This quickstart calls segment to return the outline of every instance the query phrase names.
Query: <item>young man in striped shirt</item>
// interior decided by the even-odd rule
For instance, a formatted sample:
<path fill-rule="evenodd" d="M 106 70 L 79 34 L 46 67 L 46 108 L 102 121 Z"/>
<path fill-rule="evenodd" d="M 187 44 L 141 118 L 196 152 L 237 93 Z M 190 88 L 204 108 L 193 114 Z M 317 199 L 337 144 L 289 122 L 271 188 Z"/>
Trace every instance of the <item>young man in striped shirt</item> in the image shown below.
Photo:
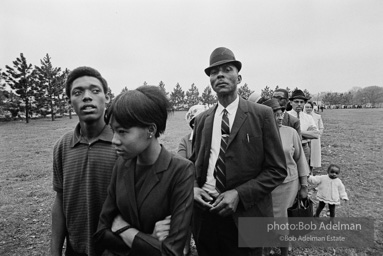
<path fill-rule="evenodd" d="M 62 255 L 62 248 L 66 238 L 66 246 L 65 255 L 95 255 L 92 235 L 96 232 L 100 212 L 107 193 L 107 189 L 117 155 L 112 143 L 113 133 L 110 127 L 104 123 L 104 114 L 106 105 L 110 100 L 107 94 L 108 86 L 106 81 L 97 70 L 89 67 L 78 67 L 69 74 L 66 83 L 66 94 L 71 105 L 79 118 L 79 122 L 74 131 L 69 132 L 59 139 L 54 146 L 53 165 L 53 188 L 56 192 L 56 197 L 52 209 L 52 226 L 51 255 Z"/>

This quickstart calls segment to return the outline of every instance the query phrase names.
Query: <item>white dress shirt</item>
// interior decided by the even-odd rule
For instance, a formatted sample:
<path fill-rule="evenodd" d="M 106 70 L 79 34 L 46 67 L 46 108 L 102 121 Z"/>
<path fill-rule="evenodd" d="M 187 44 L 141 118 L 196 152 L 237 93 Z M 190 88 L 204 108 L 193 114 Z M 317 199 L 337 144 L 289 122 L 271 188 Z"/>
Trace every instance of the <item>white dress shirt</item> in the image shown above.
<path fill-rule="evenodd" d="M 214 169 L 219 155 L 221 142 L 221 126 L 224 107 L 218 102 L 218 105 L 214 115 L 213 129 L 212 134 L 212 139 L 210 153 L 209 162 L 206 181 L 202 188 L 212 196 L 216 198 L 219 194 L 216 189 L 216 180 L 214 177 Z M 226 107 L 228 114 L 227 114 L 229 121 L 229 127 L 231 131 L 239 104 L 239 96 L 235 99 L 231 104 Z"/>

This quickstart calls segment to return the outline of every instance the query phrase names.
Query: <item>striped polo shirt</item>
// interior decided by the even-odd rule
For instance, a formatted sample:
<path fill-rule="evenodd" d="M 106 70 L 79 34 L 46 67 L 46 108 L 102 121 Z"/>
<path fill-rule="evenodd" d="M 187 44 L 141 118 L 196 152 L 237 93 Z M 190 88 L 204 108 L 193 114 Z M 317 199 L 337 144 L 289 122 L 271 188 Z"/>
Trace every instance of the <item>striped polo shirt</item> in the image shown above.
<path fill-rule="evenodd" d="M 101 211 L 103 203 L 107 195 L 107 188 L 109 184 L 114 164 L 117 158 L 117 154 L 111 142 L 113 137 L 113 133 L 110 126 L 106 125 L 97 139 L 90 144 L 81 137 L 80 130 L 80 124 L 78 124 L 73 132 L 69 132 L 57 141 L 54 147 L 53 164 L 53 189 L 57 192 L 63 193 L 63 210 L 66 218 L 67 238 L 73 250 L 79 253 L 85 253 L 89 255 L 94 255 L 94 248 L 92 245 L 92 235 L 96 232 L 99 215 Z"/>

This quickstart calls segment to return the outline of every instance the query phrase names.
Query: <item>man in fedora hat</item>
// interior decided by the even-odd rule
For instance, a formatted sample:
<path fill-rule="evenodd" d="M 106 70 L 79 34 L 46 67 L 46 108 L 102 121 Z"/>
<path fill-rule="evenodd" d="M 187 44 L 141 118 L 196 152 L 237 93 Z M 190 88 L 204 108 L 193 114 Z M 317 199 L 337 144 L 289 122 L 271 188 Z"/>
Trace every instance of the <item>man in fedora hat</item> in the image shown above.
<path fill-rule="evenodd" d="M 312 116 L 307 114 L 303 110 L 304 106 L 308 99 L 302 90 L 297 89 L 291 94 L 293 95 L 289 98 L 292 108 L 293 109 L 287 112 L 293 116 L 296 117 L 300 120 L 300 126 L 302 138 L 302 146 L 304 150 L 307 162 L 309 163 L 310 159 L 310 143 L 309 145 L 311 139 L 317 139 L 319 135 L 318 129 Z"/>
<path fill-rule="evenodd" d="M 245 100 L 238 96 L 237 85 L 241 82 L 242 78 L 239 72 L 242 66 L 241 62 L 236 60 L 232 51 L 223 47 L 214 50 L 210 57 L 210 66 L 204 70 L 209 77 L 212 88 L 217 94 L 219 103 L 195 118 L 193 144 L 194 151 L 191 159 L 195 162 L 196 170 L 196 178 L 194 192 L 195 205 L 194 210 L 193 232 L 199 256 L 210 255 L 262 255 L 262 248 L 238 248 L 238 217 L 260 217 L 273 216 L 271 196 L 270 192 L 276 187 L 281 184 L 287 175 L 285 159 L 276 123 L 271 108 Z"/>
<path fill-rule="evenodd" d="M 299 119 L 290 114 L 286 113 L 285 113 L 284 117 L 283 115 L 282 125 L 291 127 L 295 129 L 301 137 L 300 124 L 300 123 Z M 283 107 L 285 109 L 286 109 L 288 101 L 288 92 L 287 90 L 282 88 L 279 88 L 274 91 L 272 98 L 277 99 L 281 107 Z"/>

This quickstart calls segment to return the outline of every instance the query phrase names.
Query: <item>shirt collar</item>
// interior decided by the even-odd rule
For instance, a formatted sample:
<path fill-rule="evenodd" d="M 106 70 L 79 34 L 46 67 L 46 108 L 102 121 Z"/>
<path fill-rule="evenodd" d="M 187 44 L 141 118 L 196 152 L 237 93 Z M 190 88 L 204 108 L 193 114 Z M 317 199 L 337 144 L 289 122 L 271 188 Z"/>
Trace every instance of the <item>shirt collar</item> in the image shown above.
<path fill-rule="evenodd" d="M 237 96 L 235 100 L 226 107 L 226 109 L 229 115 L 235 115 L 239 105 L 239 97 L 241 96 Z M 216 111 L 220 116 L 225 108 L 218 102 L 217 110 Z"/>
<path fill-rule="evenodd" d="M 289 110 L 290 114 L 291 114 L 295 117 L 298 117 L 298 113 L 293 109 L 292 108 L 290 112 Z M 303 116 L 302 113 L 304 113 L 302 110 L 299 115 L 301 116 L 299 117 Z"/>
<path fill-rule="evenodd" d="M 105 125 L 102 131 L 98 137 L 92 144 L 99 140 L 109 142 L 111 143 L 113 138 L 113 133 L 109 125 Z M 81 129 L 80 123 L 78 123 L 75 128 L 71 144 L 71 147 L 73 147 L 80 143 L 82 143 L 89 144 L 82 138 L 80 129 Z"/>

